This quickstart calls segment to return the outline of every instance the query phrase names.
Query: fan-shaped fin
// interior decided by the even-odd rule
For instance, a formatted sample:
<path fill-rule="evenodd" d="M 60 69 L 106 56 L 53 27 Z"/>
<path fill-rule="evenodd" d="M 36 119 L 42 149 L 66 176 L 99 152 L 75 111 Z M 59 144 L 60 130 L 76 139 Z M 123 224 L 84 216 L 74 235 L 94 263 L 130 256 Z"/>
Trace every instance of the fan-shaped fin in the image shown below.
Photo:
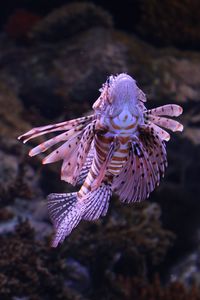
<path fill-rule="evenodd" d="M 69 141 L 73 136 L 73 135 L 77 136 L 82 129 L 86 126 L 82 124 L 80 125 L 79 125 L 74 128 L 70 129 L 70 130 L 56 136 L 40 144 L 32 149 L 29 153 L 30 156 L 34 156 L 42 152 L 44 152 L 54 145 L 63 141 Z"/>
<path fill-rule="evenodd" d="M 79 185 L 83 184 L 84 181 L 87 176 L 92 164 L 94 156 L 94 148 L 93 141 L 91 147 L 91 148 L 88 154 L 85 162 L 82 168 L 78 178 L 77 180 L 77 184 Z"/>
<path fill-rule="evenodd" d="M 101 215 L 105 216 L 107 212 L 109 204 L 109 200 L 112 194 L 112 192 L 110 184 L 102 183 L 100 187 L 97 189 L 86 194 L 82 200 L 84 202 L 85 210 L 82 219 L 87 220 L 97 220 Z"/>
<path fill-rule="evenodd" d="M 87 116 L 71 120 L 59 123 L 53 124 L 54 125 L 49 125 L 38 127 L 32 129 L 26 133 L 18 137 L 18 139 L 23 141 L 23 143 L 25 143 L 29 140 L 42 135 L 53 132 L 58 131 L 63 131 L 63 130 L 67 131 L 76 126 L 86 124 L 92 121 L 95 117 L 94 115 L 90 115 L 92 116 Z"/>
<path fill-rule="evenodd" d="M 163 115 L 167 116 L 176 117 L 182 114 L 183 110 L 181 106 L 174 104 L 167 104 L 169 105 L 164 105 L 153 109 L 147 110 L 146 114 L 148 115 L 151 114 L 157 116 L 161 116 Z"/>
<path fill-rule="evenodd" d="M 48 197 L 48 209 L 50 217 L 54 225 L 54 227 L 56 231 L 52 244 L 53 247 L 57 247 L 58 244 L 63 242 L 66 236 L 68 236 L 75 227 L 77 226 L 81 219 L 84 209 L 83 203 L 81 202 L 77 199 L 77 193 L 71 193 L 69 194 L 50 194 Z"/>
<path fill-rule="evenodd" d="M 58 161 L 63 159 L 67 161 L 71 155 L 75 150 L 81 138 L 81 136 L 83 133 L 83 131 L 79 132 L 76 132 L 73 137 L 51 153 L 43 159 L 42 163 L 45 164 L 46 164 Z M 70 166 L 70 161 L 69 164 Z"/>
<path fill-rule="evenodd" d="M 141 128 L 149 127 L 149 129 L 150 129 L 161 138 L 161 140 L 169 141 L 170 139 L 170 134 L 166 131 L 155 124 L 151 122 L 148 122 L 147 125 L 142 126 Z"/>
<path fill-rule="evenodd" d="M 180 123 L 174 120 L 168 118 L 155 116 L 153 115 L 149 115 L 148 118 L 148 120 L 160 126 L 168 129 L 174 131 L 172 132 L 178 131 L 182 131 L 183 129 L 183 125 Z"/>
<path fill-rule="evenodd" d="M 62 174 L 61 178 L 66 181 L 74 185 L 75 185 L 84 163 L 86 160 L 89 151 L 91 146 L 92 140 L 94 139 L 96 119 L 89 124 L 85 128 L 80 140 L 79 141 L 76 147 L 71 154 L 70 158 L 65 157 L 62 167 Z"/>
<path fill-rule="evenodd" d="M 133 140 L 128 159 L 122 170 L 119 175 L 113 178 L 112 188 L 115 190 L 119 197 L 122 202 L 132 202 L 145 200 L 160 182 L 161 175 L 163 175 L 167 162 L 165 147 L 164 143 L 156 133 L 147 127 L 141 135 Z"/>

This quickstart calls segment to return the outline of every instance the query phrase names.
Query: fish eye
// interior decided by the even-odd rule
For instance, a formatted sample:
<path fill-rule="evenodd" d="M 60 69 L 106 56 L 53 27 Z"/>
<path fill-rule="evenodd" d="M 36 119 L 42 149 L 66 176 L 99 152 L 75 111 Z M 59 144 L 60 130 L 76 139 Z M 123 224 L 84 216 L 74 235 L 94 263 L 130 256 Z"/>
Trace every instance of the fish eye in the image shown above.
<path fill-rule="evenodd" d="M 110 83 L 110 76 L 108 76 L 106 82 L 108 85 L 109 87 Z"/>

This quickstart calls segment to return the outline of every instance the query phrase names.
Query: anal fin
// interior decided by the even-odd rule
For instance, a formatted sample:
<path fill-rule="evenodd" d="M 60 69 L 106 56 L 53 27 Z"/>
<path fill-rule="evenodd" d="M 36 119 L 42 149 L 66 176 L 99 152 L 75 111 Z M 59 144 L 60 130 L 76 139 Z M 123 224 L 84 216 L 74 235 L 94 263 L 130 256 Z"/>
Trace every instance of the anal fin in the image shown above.
<path fill-rule="evenodd" d="M 104 216 L 106 215 L 109 205 L 109 201 L 112 194 L 111 186 L 110 184 L 102 183 L 100 187 L 90 192 L 86 195 L 85 196 L 83 200 L 85 209 L 82 219 L 87 220 L 97 220 L 101 215 Z"/>

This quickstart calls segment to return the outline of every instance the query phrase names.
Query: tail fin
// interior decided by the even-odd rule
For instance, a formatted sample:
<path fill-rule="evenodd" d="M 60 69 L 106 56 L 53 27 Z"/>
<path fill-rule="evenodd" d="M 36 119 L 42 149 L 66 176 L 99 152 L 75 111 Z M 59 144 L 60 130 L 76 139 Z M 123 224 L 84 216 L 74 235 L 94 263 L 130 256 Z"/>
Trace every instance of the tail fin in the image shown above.
<path fill-rule="evenodd" d="M 81 202 L 77 200 L 77 193 L 72 193 L 68 194 L 50 194 L 48 197 L 48 210 L 52 221 L 56 230 L 56 233 L 54 238 L 52 242 L 52 247 L 57 247 L 58 244 L 63 242 L 66 236 L 70 234 L 74 227 L 76 227 L 81 220 L 81 219 L 83 212 L 83 207 Z"/>
<path fill-rule="evenodd" d="M 109 205 L 109 201 L 112 194 L 111 185 L 109 184 L 102 183 L 100 187 L 97 189 L 88 193 L 83 200 L 84 202 L 85 207 L 85 211 L 82 218 L 85 220 L 97 220 L 101 215 L 104 216 L 106 215 Z"/>
<path fill-rule="evenodd" d="M 105 216 L 107 212 L 109 204 L 109 200 L 112 193 L 110 184 L 103 184 L 99 188 L 89 193 L 82 198 L 77 198 L 77 193 L 61 194 L 50 194 L 48 197 L 48 210 L 52 221 L 56 231 L 54 238 L 52 242 L 52 247 L 57 247 L 60 242 L 61 244 L 64 240 L 78 224 L 82 220 L 97 220 L 101 215 Z"/>

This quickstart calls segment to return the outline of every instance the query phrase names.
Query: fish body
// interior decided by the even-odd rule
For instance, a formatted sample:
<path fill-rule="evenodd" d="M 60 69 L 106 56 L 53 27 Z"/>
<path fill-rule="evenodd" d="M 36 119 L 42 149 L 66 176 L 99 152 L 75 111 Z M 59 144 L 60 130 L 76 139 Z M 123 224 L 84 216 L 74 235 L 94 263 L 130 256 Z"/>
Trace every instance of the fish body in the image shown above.
<path fill-rule="evenodd" d="M 124 73 L 115 76 L 111 75 L 100 90 L 100 96 L 93 105 L 94 114 L 89 116 L 76 119 L 56 124 L 39 127 L 33 129 L 18 138 L 24 142 L 41 135 L 58 131 L 62 133 L 42 143 L 31 150 L 29 155 L 34 156 L 47 150 L 58 143 L 64 143 L 43 159 L 44 164 L 63 160 L 61 171 L 61 179 L 74 185 L 82 185 L 76 193 L 60 194 L 51 193 L 48 197 L 48 210 L 56 232 L 52 244 L 55 247 L 65 239 L 78 224 L 82 220 L 95 220 L 106 215 L 112 193 L 116 192 L 122 202 L 132 202 L 145 200 L 160 182 L 167 166 L 167 159 L 165 141 L 170 140 L 170 134 L 161 127 L 176 131 L 183 131 L 183 126 L 179 122 L 163 116 L 177 117 L 182 113 L 182 108 L 174 103 L 149 110 L 145 108 L 146 96 L 138 87 L 134 79 Z"/>

